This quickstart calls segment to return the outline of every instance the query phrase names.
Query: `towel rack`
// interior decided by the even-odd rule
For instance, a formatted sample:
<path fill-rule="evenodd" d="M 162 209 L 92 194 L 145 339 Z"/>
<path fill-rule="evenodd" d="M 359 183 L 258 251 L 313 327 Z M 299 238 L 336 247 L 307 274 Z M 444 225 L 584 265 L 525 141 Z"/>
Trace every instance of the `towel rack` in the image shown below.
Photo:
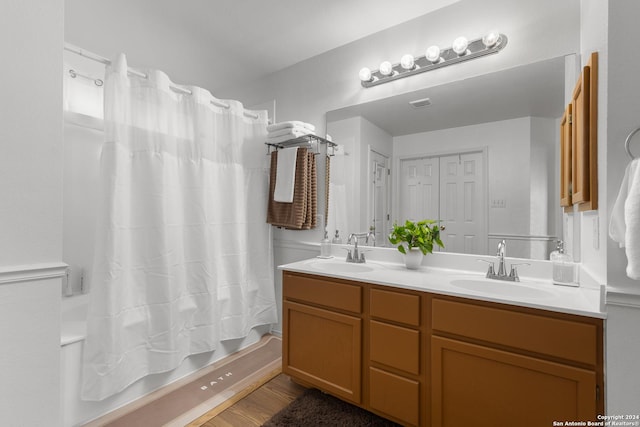
<path fill-rule="evenodd" d="M 298 146 L 305 147 L 309 148 L 313 146 L 313 143 L 320 144 L 326 144 L 328 148 L 333 148 L 337 146 L 337 144 L 324 138 L 315 135 L 309 134 L 277 143 L 272 143 L 264 142 L 267 147 L 267 156 L 274 150 L 291 147 Z M 333 156 L 333 154 L 328 153 L 328 155 Z M 319 154 L 318 150 L 315 154 Z"/>
<path fill-rule="evenodd" d="M 632 138 L 636 133 L 640 131 L 640 127 L 637 128 L 631 132 L 630 132 L 625 141 L 625 149 L 627 153 L 632 160 L 636 158 L 632 154 L 630 147 L 630 143 Z"/>

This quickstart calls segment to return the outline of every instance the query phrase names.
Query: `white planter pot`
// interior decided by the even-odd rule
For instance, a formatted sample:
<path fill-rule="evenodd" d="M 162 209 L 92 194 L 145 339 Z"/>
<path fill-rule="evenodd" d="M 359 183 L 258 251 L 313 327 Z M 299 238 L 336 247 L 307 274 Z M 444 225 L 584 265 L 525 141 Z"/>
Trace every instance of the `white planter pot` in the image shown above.
<path fill-rule="evenodd" d="M 422 262 L 424 256 L 420 249 L 416 248 L 412 248 L 408 250 L 404 255 L 405 265 L 407 269 L 418 269 Z"/>

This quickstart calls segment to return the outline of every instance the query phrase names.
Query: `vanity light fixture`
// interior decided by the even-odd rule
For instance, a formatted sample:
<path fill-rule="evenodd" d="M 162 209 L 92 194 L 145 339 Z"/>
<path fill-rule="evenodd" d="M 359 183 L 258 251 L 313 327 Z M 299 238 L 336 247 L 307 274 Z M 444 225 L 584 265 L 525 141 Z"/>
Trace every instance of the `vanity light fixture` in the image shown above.
<path fill-rule="evenodd" d="M 372 71 L 366 67 L 361 69 L 359 75 L 362 86 L 366 88 L 442 67 L 492 54 L 497 53 L 505 47 L 508 41 L 507 36 L 496 31 L 491 31 L 481 38 L 469 41 L 464 37 L 459 37 L 454 40 L 450 48 L 442 49 L 438 45 L 433 45 L 427 48 L 424 56 L 415 57 L 410 54 L 403 55 L 399 63 L 393 65 L 388 61 L 382 62 L 378 70 Z"/>

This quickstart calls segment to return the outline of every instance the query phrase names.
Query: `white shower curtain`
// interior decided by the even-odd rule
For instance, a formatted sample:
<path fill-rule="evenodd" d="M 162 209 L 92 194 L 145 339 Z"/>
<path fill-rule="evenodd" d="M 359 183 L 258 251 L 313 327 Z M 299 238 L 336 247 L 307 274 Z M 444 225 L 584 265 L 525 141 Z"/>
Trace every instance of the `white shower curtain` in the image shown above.
<path fill-rule="evenodd" d="M 148 79 L 127 75 L 126 58 L 121 54 L 107 70 L 105 85 L 105 140 L 101 160 L 102 192 L 89 309 L 88 330 L 84 353 L 82 398 L 86 400 L 100 400 L 118 392 L 143 376 L 175 369 L 187 355 L 215 350 L 218 341 L 245 337 L 253 327 L 277 322 L 271 232 L 265 221 L 268 189 L 268 178 L 263 143 L 266 136 L 266 111 L 254 111 L 258 118 L 247 118 L 240 102 L 225 100 L 229 108 L 213 106 L 210 92 L 197 87 L 187 87 L 193 94 L 179 94 L 172 90 L 168 76 L 158 71 L 147 71 Z"/>

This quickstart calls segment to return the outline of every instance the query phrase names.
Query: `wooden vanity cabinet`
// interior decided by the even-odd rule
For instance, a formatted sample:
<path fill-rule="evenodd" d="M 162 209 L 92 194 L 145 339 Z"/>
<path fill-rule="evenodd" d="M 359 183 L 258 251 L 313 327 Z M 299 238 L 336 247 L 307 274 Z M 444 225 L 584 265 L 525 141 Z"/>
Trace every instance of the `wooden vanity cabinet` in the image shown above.
<path fill-rule="evenodd" d="M 403 424 L 412 426 L 425 425 L 420 419 L 427 418 L 426 381 L 423 356 L 426 352 L 426 345 L 421 295 L 415 292 L 395 290 L 387 288 L 371 287 L 368 291 L 369 298 L 368 359 L 368 388 L 368 408 L 373 411 Z"/>
<path fill-rule="evenodd" d="M 602 320 L 495 304 L 434 296 L 432 303 L 431 369 L 432 383 L 432 426 L 484 425 L 501 426 L 532 426 L 551 425 L 557 420 L 594 421 L 604 410 L 601 390 L 603 386 Z"/>
<path fill-rule="evenodd" d="M 336 280 L 326 281 L 323 277 L 292 274 L 285 272 L 283 279 L 283 372 L 303 383 L 323 390 L 352 403 L 361 404 L 362 328 L 362 287 Z"/>
<path fill-rule="evenodd" d="M 520 426 L 552 425 L 554 420 L 593 420 L 604 411 L 603 397 L 603 321 L 599 319 L 395 288 L 300 273 L 283 272 L 283 372 L 304 385 L 315 387 L 405 426 L 459 426 L 463 425 Z"/>

